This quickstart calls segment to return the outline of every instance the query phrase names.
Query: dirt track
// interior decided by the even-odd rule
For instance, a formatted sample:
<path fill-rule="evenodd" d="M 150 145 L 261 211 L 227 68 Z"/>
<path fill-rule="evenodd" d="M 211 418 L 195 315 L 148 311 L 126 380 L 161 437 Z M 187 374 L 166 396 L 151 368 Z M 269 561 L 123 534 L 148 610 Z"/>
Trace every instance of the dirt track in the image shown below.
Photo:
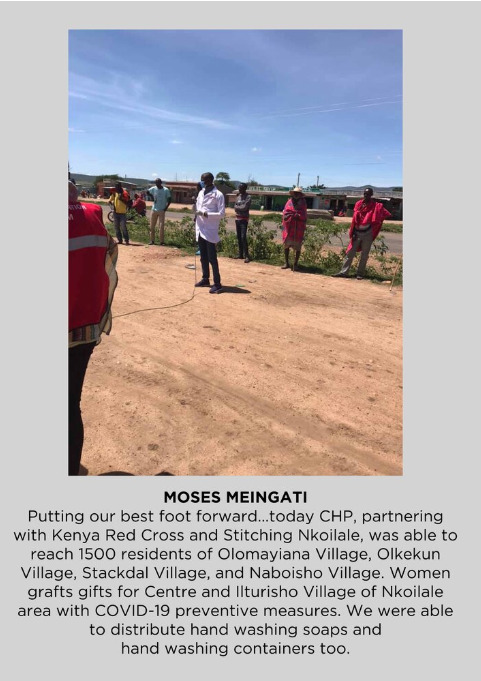
<path fill-rule="evenodd" d="M 402 291 L 365 281 L 343 280 L 220 258 L 220 267 L 225 293 L 210 296 L 208 289 L 195 289 L 195 299 L 180 306 L 130 315 L 114 320 L 112 333 L 95 349 L 86 375 L 82 403 L 85 431 L 82 473 L 92 475 L 119 472 L 141 475 L 165 473 L 181 475 L 402 475 Z M 195 261 L 172 248 L 119 245 L 119 284 L 114 301 L 113 316 L 139 309 L 176 304 L 191 298 L 196 273 L 184 266 Z"/>

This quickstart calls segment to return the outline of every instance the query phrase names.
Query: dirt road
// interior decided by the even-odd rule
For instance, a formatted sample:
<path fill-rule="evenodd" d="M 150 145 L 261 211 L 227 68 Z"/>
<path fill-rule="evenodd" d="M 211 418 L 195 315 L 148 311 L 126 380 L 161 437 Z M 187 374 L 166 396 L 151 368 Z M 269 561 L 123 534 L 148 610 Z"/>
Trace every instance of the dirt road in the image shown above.
<path fill-rule="evenodd" d="M 91 475 L 122 473 L 145 475 L 168 473 L 175 475 L 398 475 L 402 473 L 402 291 L 365 281 L 343 280 L 288 271 L 275 267 L 220 258 L 220 266 L 225 293 L 211 296 L 207 289 L 196 289 L 193 300 L 167 309 L 146 311 L 114 319 L 112 333 L 95 349 L 86 376 L 82 402 L 85 430 L 83 473 Z M 181 303 L 192 297 L 194 282 L 199 273 L 185 267 L 195 259 L 171 248 L 119 245 L 119 283 L 114 302 L 114 317 L 137 310 Z"/>

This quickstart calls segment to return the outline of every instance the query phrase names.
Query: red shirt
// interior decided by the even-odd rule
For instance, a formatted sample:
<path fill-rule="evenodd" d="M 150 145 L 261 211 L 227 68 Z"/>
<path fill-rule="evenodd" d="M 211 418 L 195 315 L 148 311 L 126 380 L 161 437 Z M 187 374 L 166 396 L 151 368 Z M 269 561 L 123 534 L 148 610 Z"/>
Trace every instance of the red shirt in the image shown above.
<path fill-rule="evenodd" d="M 146 203 L 140 197 L 134 201 L 132 205 L 133 208 L 140 214 L 144 213 L 146 209 Z"/>

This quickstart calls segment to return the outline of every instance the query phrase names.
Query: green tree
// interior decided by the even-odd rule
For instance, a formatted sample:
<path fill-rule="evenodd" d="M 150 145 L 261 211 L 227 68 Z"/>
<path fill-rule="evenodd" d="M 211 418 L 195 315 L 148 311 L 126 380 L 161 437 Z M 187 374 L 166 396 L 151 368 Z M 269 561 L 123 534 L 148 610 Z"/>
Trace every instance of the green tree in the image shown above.
<path fill-rule="evenodd" d="M 233 189 L 234 185 L 232 184 L 231 179 L 229 173 L 225 172 L 218 172 L 215 178 L 215 182 L 216 186 L 218 185 L 222 185 Z"/>
<path fill-rule="evenodd" d="M 94 185 L 96 185 L 104 180 L 106 178 L 120 181 L 123 179 L 117 174 L 106 174 L 98 176 L 94 179 Z"/>

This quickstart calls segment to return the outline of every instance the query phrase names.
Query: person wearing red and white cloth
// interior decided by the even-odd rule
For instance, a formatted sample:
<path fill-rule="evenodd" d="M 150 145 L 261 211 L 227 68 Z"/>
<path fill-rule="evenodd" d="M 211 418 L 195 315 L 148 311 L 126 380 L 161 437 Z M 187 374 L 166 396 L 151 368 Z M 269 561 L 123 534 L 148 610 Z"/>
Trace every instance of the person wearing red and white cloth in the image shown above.
<path fill-rule="evenodd" d="M 69 460 L 68 475 L 78 475 L 83 445 L 84 433 L 80 407 L 81 396 L 85 374 L 94 347 L 100 342 L 102 333 L 110 334 L 112 321 L 111 306 L 117 282 L 116 264 L 118 252 L 117 245 L 107 232 L 103 224 L 102 209 L 99 205 L 79 202 L 77 189 L 70 180 L 68 185 L 69 263 Z"/>
<path fill-rule="evenodd" d="M 364 190 L 364 198 L 359 201 L 355 204 L 354 211 L 349 233 L 350 238 L 350 242 L 346 251 L 346 256 L 341 269 L 334 277 L 347 277 L 354 258 L 357 252 L 361 252 L 356 275 L 356 279 L 363 279 L 371 247 L 373 242 L 380 232 L 384 220 L 391 217 L 391 213 L 385 209 L 381 203 L 376 201 L 372 198 L 373 194 L 373 190 L 369 187 Z"/>
<path fill-rule="evenodd" d="M 283 210 L 282 221 L 283 230 L 282 235 L 285 259 L 285 263 L 280 269 L 289 269 L 289 249 L 292 248 L 295 253 L 295 259 L 292 267 L 293 271 L 297 269 L 302 243 L 304 239 L 307 221 L 307 208 L 303 190 L 299 187 L 294 187 L 289 193 L 291 197 L 287 202 Z"/>
<path fill-rule="evenodd" d="M 134 195 L 134 199 L 135 199 L 132 205 L 132 207 L 139 215 L 144 216 L 146 215 L 146 203 L 139 194 L 135 193 Z"/>

